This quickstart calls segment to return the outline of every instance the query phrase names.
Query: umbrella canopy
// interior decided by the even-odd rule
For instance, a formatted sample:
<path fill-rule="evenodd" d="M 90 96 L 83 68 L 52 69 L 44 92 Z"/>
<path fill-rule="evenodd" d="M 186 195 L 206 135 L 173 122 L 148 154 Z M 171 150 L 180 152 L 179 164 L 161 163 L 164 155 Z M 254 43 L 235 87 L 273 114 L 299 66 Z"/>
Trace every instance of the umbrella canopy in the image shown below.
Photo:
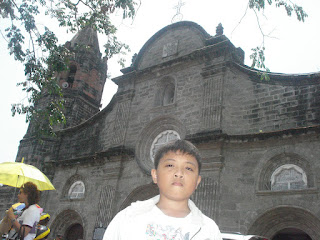
<path fill-rule="evenodd" d="M 5 162 L 0 164 L 0 183 L 6 185 L 14 187 L 19 188 L 26 182 L 31 182 L 35 184 L 40 191 L 47 190 L 56 190 L 48 178 L 37 168 L 31 165 L 18 162 Z"/>

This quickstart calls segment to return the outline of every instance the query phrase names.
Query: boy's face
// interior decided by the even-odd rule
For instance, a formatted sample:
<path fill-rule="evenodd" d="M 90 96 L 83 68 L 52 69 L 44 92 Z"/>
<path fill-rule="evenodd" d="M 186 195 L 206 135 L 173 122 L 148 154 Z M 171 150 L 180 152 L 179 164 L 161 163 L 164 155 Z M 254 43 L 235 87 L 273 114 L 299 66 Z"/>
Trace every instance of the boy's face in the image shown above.
<path fill-rule="evenodd" d="M 172 152 L 170 151 L 161 158 L 157 169 L 152 169 L 151 174 L 154 182 L 158 185 L 161 197 L 166 198 L 172 200 L 179 201 L 188 200 L 202 179 L 199 175 L 199 169 L 197 160 L 191 155 L 182 153 L 178 151 L 176 152 Z"/>

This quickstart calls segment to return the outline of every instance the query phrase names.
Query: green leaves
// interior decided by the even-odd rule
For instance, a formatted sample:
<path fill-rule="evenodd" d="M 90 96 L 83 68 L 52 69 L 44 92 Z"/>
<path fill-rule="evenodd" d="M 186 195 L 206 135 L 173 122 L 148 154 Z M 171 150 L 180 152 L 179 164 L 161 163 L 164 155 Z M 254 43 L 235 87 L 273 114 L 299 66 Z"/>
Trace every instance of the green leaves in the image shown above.
<path fill-rule="evenodd" d="M 13 25 L 5 30 L 7 32 L 6 36 L 9 40 L 8 43 L 8 47 L 10 55 L 14 55 L 15 60 L 17 60 L 23 62 L 24 60 L 25 54 L 22 47 L 25 38 L 21 32 L 21 30 L 14 25 Z"/>
<path fill-rule="evenodd" d="M 274 5 L 278 8 L 283 7 L 285 10 L 288 16 L 292 16 L 292 12 L 295 12 L 297 19 L 304 22 L 306 17 L 308 16 L 301 6 L 299 6 L 291 1 L 289 0 L 273 0 L 267 0 L 267 2 L 269 5 L 276 4 Z M 258 10 L 258 11 L 266 9 L 265 8 L 266 0 L 249 0 L 249 8 Z"/>
<path fill-rule="evenodd" d="M 123 54 L 126 52 L 124 51 L 129 51 L 129 46 L 123 43 L 119 42 L 116 36 L 110 36 L 108 39 L 107 43 L 104 45 L 105 49 L 105 54 L 108 59 L 109 59 L 115 55 L 118 54 Z"/>
<path fill-rule="evenodd" d="M 64 114 L 64 101 L 61 89 L 55 77 L 61 72 L 67 71 L 71 60 L 75 56 L 63 45 L 59 45 L 57 35 L 46 26 L 39 27 L 37 23 L 37 17 L 41 12 L 50 17 L 58 21 L 59 27 L 64 27 L 66 31 L 76 32 L 89 25 L 99 32 L 106 35 L 108 39 L 105 52 L 107 58 L 110 58 L 117 54 L 123 54 L 129 50 L 128 46 L 118 41 L 115 35 L 117 30 L 115 26 L 111 23 L 110 14 L 121 11 L 123 18 L 134 17 L 136 3 L 132 0 L 25 0 L 17 2 L 12 0 L 4 0 L 0 2 L 0 18 L 9 18 L 11 21 L 5 31 L 8 44 L 9 53 L 18 61 L 22 62 L 25 67 L 25 73 L 26 79 L 21 81 L 18 85 L 26 93 L 28 101 L 26 102 L 12 104 L 12 115 L 19 114 L 25 114 L 27 122 L 32 121 L 33 133 L 39 138 L 44 135 L 54 135 L 54 126 L 67 123 Z M 26 41 L 29 45 L 24 45 Z M 119 64 L 123 63 L 122 59 Z"/>
<path fill-rule="evenodd" d="M 12 20 L 13 19 L 15 18 L 14 11 L 13 2 L 8 0 L 2 0 L 4 1 L 0 1 L 0 14 L 2 18 L 9 18 L 9 16 Z"/>
<path fill-rule="evenodd" d="M 261 80 L 270 80 L 270 76 L 267 74 L 271 71 L 265 66 L 265 57 L 264 53 L 265 49 L 264 44 L 265 37 L 270 37 L 264 33 L 262 28 L 260 24 L 259 18 L 256 10 L 261 11 L 265 10 L 266 5 L 266 1 L 270 5 L 274 5 L 278 8 L 283 7 L 285 10 L 287 15 L 290 16 L 292 15 L 292 12 L 295 12 L 298 20 L 304 22 L 307 15 L 303 8 L 297 5 L 290 0 L 249 0 L 248 7 L 254 11 L 256 15 L 259 28 L 263 38 L 262 47 L 257 47 L 252 49 L 252 53 L 249 58 L 252 59 L 252 63 L 251 67 L 261 69 L 265 72 L 258 72 L 258 75 L 260 75 Z"/>
<path fill-rule="evenodd" d="M 55 7 L 47 10 L 47 13 L 58 20 L 60 26 L 68 27 L 69 30 L 73 32 L 88 25 L 90 25 L 95 28 L 98 32 L 106 34 L 115 34 L 116 28 L 112 24 L 109 18 L 111 14 L 118 10 L 123 12 L 122 15 L 123 18 L 133 18 L 135 14 L 135 9 L 136 3 L 132 0 L 97 0 L 89 1 L 81 0 L 72 2 L 68 0 L 63 0 L 59 1 L 55 1 Z"/>
<path fill-rule="evenodd" d="M 252 49 L 253 53 L 250 56 L 251 61 L 252 59 L 252 63 L 251 67 L 265 70 L 265 72 L 259 72 L 258 75 L 260 75 L 260 79 L 263 80 L 270 80 L 270 78 L 268 74 L 271 71 L 266 67 L 265 62 L 265 57 L 264 53 L 265 49 L 264 47 L 260 48 L 261 47 L 257 47 Z"/>
<path fill-rule="evenodd" d="M 265 8 L 265 0 L 249 0 L 249 8 L 254 9 L 254 8 L 258 10 L 259 12 L 260 10 Z M 271 0 L 268 0 L 268 2 L 271 2 Z"/>

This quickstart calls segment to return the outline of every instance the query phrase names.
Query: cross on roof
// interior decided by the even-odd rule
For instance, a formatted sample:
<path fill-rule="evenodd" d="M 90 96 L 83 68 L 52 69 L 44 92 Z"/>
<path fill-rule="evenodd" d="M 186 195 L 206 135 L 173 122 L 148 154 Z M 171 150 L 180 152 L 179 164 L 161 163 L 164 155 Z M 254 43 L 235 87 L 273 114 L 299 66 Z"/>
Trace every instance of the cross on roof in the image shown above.
<path fill-rule="evenodd" d="M 177 9 L 177 11 L 175 15 L 173 17 L 171 22 L 174 23 L 172 22 L 176 22 L 181 21 L 183 16 L 180 12 L 181 7 L 185 5 L 185 2 L 182 2 L 182 0 L 179 0 L 177 5 L 173 7 L 175 8 L 173 9 Z"/>
<path fill-rule="evenodd" d="M 179 0 L 177 5 L 173 7 L 175 8 L 173 9 L 177 9 L 177 11 L 176 15 L 181 13 L 180 12 L 181 7 L 185 5 L 185 2 L 182 2 L 182 0 Z"/>

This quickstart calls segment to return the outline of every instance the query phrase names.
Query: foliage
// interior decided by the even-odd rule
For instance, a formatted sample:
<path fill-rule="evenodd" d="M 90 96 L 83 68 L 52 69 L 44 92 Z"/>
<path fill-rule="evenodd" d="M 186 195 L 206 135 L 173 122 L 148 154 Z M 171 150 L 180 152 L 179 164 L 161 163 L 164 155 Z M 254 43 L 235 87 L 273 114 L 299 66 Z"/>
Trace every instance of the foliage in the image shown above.
<path fill-rule="evenodd" d="M 289 0 L 249 0 L 248 5 L 249 9 L 251 9 L 255 12 L 260 31 L 263 37 L 262 45 L 252 49 L 252 53 L 249 58 L 252 59 L 252 63 L 251 67 L 265 70 L 265 72 L 259 72 L 261 79 L 269 80 L 270 78 L 268 74 L 270 71 L 265 64 L 265 48 L 264 41 L 265 37 L 269 37 L 263 32 L 263 30 L 260 25 L 260 22 L 258 16 L 257 11 L 263 11 L 266 7 L 266 2 L 270 5 L 275 5 L 275 7 L 279 8 L 283 7 L 285 9 L 287 16 L 292 16 L 293 11 L 295 13 L 298 21 L 304 22 L 307 16 L 308 16 L 301 6 L 296 5 L 296 4 Z"/>
<path fill-rule="evenodd" d="M 252 59 L 252 63 L 251 67 L 255 67 L 259 69 L 263 69 L 267 70 L 263 72 L 258 72 L 258 75 L 260 75 L 261 80 L 270 80 L 270 78 L 268 74 L 271 71 L 265 65 L 265 58 L 264 53 L 265 49 L 264 47 L 260 48 L 261 47 L 257 47 L 251 50 L 254 52 L 250 55 L 250 59 Z"/>
<path fill-rule="evenodd" d="M 68 66 L 72 55 L 67 48 L 63 45 L 58 44 L 58 39 L 54 32 L 50 31 L 48 26 L 42 27 L 37 24 L 37 20 L 43 13 L 58 23 L 60 27 L 64 27 L 68 31 L 75 32 L 89 25 L 99 32 L 105 34 L 108 39 L 105 52 L 107 58 L 110 58 L 116 54 L 123 53 L 128 50 L 128 46 L 123 43 L 119 42 L 115 35 L 117 29 L 112 23 L 110 17 L 115 12 L 121 12 L 123 18 L 133 18 L 135 14 L 135 7 L 136 3 L 132 0 L 4 0 L 0 2 L 0 18 L 3 18 L 2 24 L 6 23 L 5 36 L 8 43 L 9 53 L 18 61 L 24 64 L 26 79 L 18 84 L 28 94 L 28 102 L 24 103 L 12 104 L 12 115 L 19 114 L 26 114 L 26 122 L 32 121 L 37 136 L 46 135 L 52 135 L 54 125 L 64 123 L 66 120 L 64 114 L 64 103 L 61 89 L 55 79 L 57 73 L 68 70 Z M 51 102 L 45 106 L 41 106 L 41 97 L 47 94 L 50 95 Z"/>
<path fill-rule="evenodd" d="M 267 3 L 270 5 L 275 4 L 276 7 L 284 7 L 288 16 L 291 16 L 293 11 L 294 12 L 295 12 L 297 19 L 304 22 L 306 17 L 308 16 L 301 6 L 296 5 L 296 4 L 291 1 L 283 0 L 274 0 L 267 0 Z M 259 11 L 265 9 L 266 1 L 264 0 L 249 0 L 249 8 L 251 9 L 255 9 Z"/>

